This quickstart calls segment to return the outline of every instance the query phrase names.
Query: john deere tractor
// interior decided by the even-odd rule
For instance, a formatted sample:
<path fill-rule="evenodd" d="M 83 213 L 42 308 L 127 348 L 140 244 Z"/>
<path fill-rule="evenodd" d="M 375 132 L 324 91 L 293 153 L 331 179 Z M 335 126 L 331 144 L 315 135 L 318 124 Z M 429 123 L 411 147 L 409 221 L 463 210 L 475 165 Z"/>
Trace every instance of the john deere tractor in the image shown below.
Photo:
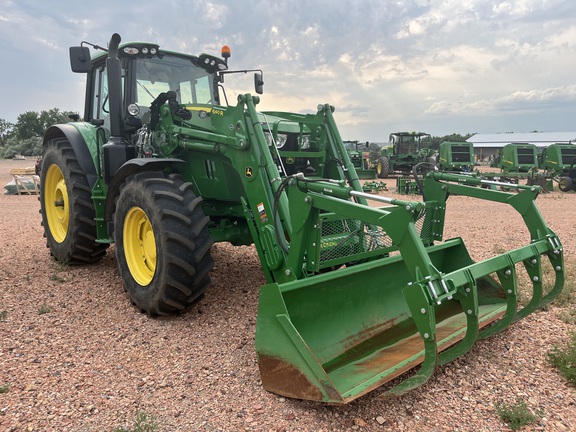
<path fill-rule="evenodd" d="M 395 132 L 390 134 L 388 147 L 383 147 L 381 151 L 381 155 L 376 162 L 376 173 L 379 178 L 386 178 L 391 174 L 395 172 L 405 174 L 409 174 L 415 165 L 425 162 L 431 165 L 435 165 L 434 150 L 430 149 L 426 144 L 430 138 L 430 134 L 419 132 Z"/>
<path fill-rule="evenodd" d="M 117 266 L 127 294 L 138 309 L 152 316 L 182 313 L 191 307 L 209 287 L 213 260 L 210 249 L 214 242 L 228 242 L 234 245 L 255 245 L 267 283 L 260 288 L 255 343 L 263 388 L 283 396 L 335 403 L 347 403 L 420 365 L 419 370 L 386 391 L 398 395 L 423 384 L 438 366 L 466 353 L 477 339 L 492 335 L 551 300 L 562 290 L 564 270 L 561 242 L 544 221 L 534 203 L 540 188 L 519 186 L 517 195 L 476 187 L 486 181 L 477 177 L 429 171 L 424 181 L 425 201 L 407 201 L 364 193 L 334 121 L 334 107 L 321 103 L 314 114 L 257 111 L 259 97 L 246 93 L 229 102 L 224 91 L 224 77 L 250 71 L 228 69 L 229 48 L 222 51 L 222 56 L 182 54 L 165 50 L 153 43 L 125 43 L 114 33 L 106 49 L 88 43 L 69 49 L 72 71 L 86 74 L 86 100 L 83 119 L 50 127 L 45 134 L 40 197 L 42 220 L 50 252 L 57 261 L 71 265 L 95 262 L 105 256 L 108 245 L 114 242 Z M 527 245 L 480 262 L 472 261 L 461 238 L 442 239 L 448 194 L 466 195 L 507 204 L 519 212 L 530 234 Z M 518 307 L 516 266 L 526 267 L 533 287 L 533 298 L 524 308 Z M 255 93 L 262 93 L 263 73 L 254 69 Z M 543 275 L 552 277 L 551 290 L 543 290 Z M 367 205 L 372 198 L 382 207 Z M 98 51 L 91 58 L 90 45 Z"/>
<path fill-rule="evenodd" d="M 344 145 L 351 161 L 354 166 L 356 173 L 360 179 L 374 179 L 376 174 L 374 169 L 370 167 L 370 149 L 367 143 L 356 141 L 344 141 Z"/>

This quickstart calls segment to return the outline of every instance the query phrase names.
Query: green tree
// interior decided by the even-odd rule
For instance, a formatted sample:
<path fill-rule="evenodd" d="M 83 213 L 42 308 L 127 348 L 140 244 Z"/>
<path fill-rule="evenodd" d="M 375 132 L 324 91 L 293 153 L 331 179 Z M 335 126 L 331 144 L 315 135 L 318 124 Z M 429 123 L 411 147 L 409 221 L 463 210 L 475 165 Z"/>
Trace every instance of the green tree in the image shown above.
<path fill-rule="evenodd" d="M 51 126 L 55 124 L 60 124 L 69 122 L 70 120 L 69 116 L 74 113 L 68 111 L 64 113 L 57 108 L 53 108 L 47 111 L 42 111 L 39 116 L 39 120 L 41 125 L 43 129 L 42 135 Z"/>
<path fill-rule="evenodd" d="M 430 148 L 434 149 L 438 149 L 441 143 L 445 141 L 452 142 L 464 142 L 474 134 L 467 134 L 463 135 L 455 133 L 443 136 L 432 136 L 431 141 Z"/>
<path fill-rule="evenodd" d="M 40 122 L 39 113 L 32 111 L 28 111 L 21 114 L 17 117 L 17 121 L 14 128 L 15 137 L 20 140 L 25 140 L 34 137 L 42 136 L 44 131 Z"/>
<path fill-rule="evenodd" d="M 36 156 L 42 154 L 42 137 L 32 137 L 25 139 L 19 139 L 13 136 L 12 136 L 6 140 L 6 145 L 0 149 L 0 158 L 12 158 L 17 155 L 30 156 Z"/>
<path fill-rule="evenodd" d="M 0 119 L 0 147 L 4 147 L 5 144 L 12 132 L 15 125 L 9 122 L 4 119 Z"/>
<path fill-rule="evenodd" d="M 53 108 L 39 112 L 32 111 L 28 111 L 19 115 L 15 124 L 8 123 L 3 120 L 0 123 L 0 138 L 1 144 L 0 157 L 7 158 L 13 157 L 17 154 L 28 156 L 40 155 L 42 151 L 42 138 L 48 128 L 52 125 L 66 123 L 70 121 L 69 116 L 72 112 L 65 112 L 61 111 L 57 108 Z"/>

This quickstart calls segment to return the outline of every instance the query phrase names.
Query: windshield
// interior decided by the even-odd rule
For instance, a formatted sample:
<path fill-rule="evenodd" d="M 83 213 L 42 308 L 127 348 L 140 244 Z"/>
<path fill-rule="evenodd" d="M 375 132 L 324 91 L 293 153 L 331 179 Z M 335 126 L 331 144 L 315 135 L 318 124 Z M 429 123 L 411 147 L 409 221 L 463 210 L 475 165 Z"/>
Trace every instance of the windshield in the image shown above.
<path fill-rule="evenodd" d="M 182 104 L 212 104 L 216 103 L 214 96 L 214 75 L 201 68 L 194 65 L 189 58 L 166 54 L 161 58 L 141 58 L 134 61 L 135 73 L 135 85 L 133 102 L 138 104 L 142 110 L 146 110 L 160 93 L 171 91 L 176 93 L 178 102 Z"/>
<path fill-rule="evenodd" d="M 356 150 L 356 142 L 348 141 L 344 141 L 344 145 L 346 150 L 351 151 Z"/>
<path fill-rule="evenodd" d="M 418 139 L 412 136 L 400 136 L 398 140 L 398 152 L 404 154 L 410 154 L 418 152 Z"/>

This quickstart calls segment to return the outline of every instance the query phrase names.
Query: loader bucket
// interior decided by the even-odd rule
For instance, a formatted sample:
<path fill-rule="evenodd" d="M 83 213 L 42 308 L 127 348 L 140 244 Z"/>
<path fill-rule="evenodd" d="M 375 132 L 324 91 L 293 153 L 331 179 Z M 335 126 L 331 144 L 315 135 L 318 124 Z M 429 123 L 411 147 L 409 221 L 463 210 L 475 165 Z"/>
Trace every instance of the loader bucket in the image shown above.
<path fill-rule="evenodd" d="M 261 290 L 256 338 L 261 376 L 264 387 L 270 391 L 290 397 L 340 403 L 348 402 L 391 380 L 424 360 L 425 346 L 405 296 L 416 295 L 405 292 L 410 276 L 400 256 L 392 256 L 375 262 L 365 263 L 298 281 L 263 286 Z M 435 308 L 423 306 L 426 312 L 433 311 L 438 352 L 464 339 L 468 325 L 467 316 L 459 300 L 455 298 Z M 499 283 L 486 275 L 476 280 L 477 298 L 477 318 L 479 327 L 484 327 L 503 316 L 507 308 L 507 298 Z M 473 263 L 462 241 L 455 239 L 431 250 L 429 254 L 434 265 L 444 273 L 450 273 Z M 476 340 L 477 329 L 472 340 Z"/>
<path fill-rule="evenodd" d="M 461 238 L 455 238 L 436 244 L 413 249 L 400 247 L 400 253 L 283 283 L 270 283 L 261 287 L 255 341 L 263 387 L 272 392 L 289 397 L 340 404 L 349 402 L 377 388 L 421 364 L 417 372 L 386 391 L 385 396 L 402 394 L 426 382 L 438 364 L 446 363 L 467 352 L 477 340 L 501 331 L 513 322 L 553 299 L 562 289 L 564 272 L 561 245 L 553 233 L 547 229 L 529 197 L 519 206 L 512 194 L 474 189 L 470 194 L 483 194 L 495 200 L 513 199 L 512 204 L 519 207 L 532 235 L 530 244 L 477 263 L 472 260 Z M 533 296 L 524 308 L 518 307 L 516 266 L 525 266 L 533 287 Z M 423 257 L 437 276 L 414 277 L 412 252 Z M 543 288 L 543 261 L 550 261 L 555 284 L 545 295 Z M 314 196 L 314 202 L 322 201 L 320 196 Z M 357 206 L 350 214 L 361 211 Z M 402 241 L 410 234 L 407 230 Z"/>

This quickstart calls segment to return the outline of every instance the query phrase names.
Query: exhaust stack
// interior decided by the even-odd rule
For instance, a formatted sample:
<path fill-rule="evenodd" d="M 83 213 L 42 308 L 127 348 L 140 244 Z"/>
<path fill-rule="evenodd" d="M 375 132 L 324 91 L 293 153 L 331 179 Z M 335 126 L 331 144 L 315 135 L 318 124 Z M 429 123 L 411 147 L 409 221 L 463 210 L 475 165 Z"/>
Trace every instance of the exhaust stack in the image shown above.
<path fill-rule="evenodd" d="M 103 153 L 104 179 L 105 183 L 109 184 L 111 180 L 120 167 L 127 161 L 136 157 L 136 148 L 126 139 L 124 131 L 124 121 L 122 109 L 122 87 L 121 62 L 118 56 L 118 50 L 121 39 L 120 34 L 114 33 L 110 40 L 106 64 L 108 72 L 108 97 L 110 117 L 110 136 L 108 141 L 102 148 Z"/>

